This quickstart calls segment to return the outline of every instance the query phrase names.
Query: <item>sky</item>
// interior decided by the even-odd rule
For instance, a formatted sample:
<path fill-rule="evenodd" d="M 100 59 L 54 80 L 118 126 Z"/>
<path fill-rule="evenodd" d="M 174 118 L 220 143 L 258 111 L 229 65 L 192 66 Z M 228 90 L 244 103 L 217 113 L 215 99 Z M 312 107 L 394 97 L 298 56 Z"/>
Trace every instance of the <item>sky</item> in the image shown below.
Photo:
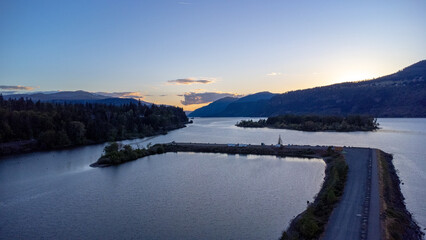
<path fill-rule="evenodd" d="M 42 91 L 66 91 L 83 90 L 93 92 L 104 92 L 122 96 L 138 97 L 149 102 L 179 106 L 187 110 L 192 110 L 224 96 L 240 96 L 263 91 L 278 93 L 348 81 L 364 80 L 390 74 L 426 58 L 426 0 L 351 1 L 283 0 L 225 0 L 221 1 L 195 0 L 172 1 L 148 0 L 128 1 L 88 0 L 0 0 L 0 91 L 4 93 Z"/>

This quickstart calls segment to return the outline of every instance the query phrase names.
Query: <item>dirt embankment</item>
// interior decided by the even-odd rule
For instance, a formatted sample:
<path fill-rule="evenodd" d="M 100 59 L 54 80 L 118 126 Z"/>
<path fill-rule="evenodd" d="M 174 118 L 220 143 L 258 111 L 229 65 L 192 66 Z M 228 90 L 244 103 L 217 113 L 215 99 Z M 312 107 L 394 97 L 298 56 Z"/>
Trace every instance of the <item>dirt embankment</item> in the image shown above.
<path fill-rule="evenodd" d="M 380 197 L 381 209 L 380 210 L 382 235 L 383 239 L 391 240 L 408 239 L 419 240 L 424 239 L 424 233 L 422 233 L 420 228 L 414 220 L 410 212 L 406 208 L 403 195 L 400 188 L 400 181 L 392 161 L 393 158 L 391 154 L 384 153 L 378 149 L 379 170 L 380 192 Z"/>

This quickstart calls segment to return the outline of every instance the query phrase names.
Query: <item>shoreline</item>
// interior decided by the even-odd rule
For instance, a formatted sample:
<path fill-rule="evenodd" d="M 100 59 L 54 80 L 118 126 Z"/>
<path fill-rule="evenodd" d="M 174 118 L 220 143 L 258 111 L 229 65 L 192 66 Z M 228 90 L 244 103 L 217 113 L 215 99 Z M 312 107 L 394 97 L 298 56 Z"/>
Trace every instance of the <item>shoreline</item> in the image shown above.
<path fill-rule="evenodd" d="M 281 129 L 297 131 L 306 132 L 327 132 L 338 133 L 357 132 L 374 132 L 382 128 L 379 127 L 375 128 L 376 129 L 366 130 L 345 130 L 341 131 L 335 130 L 304 130 L 295 128 L 287 127 L 280 127 L 268 126 L 270 125 L 256 127 L 244 126 L 238 126 L 236 123 L 235 127 L 236 126 L 240 128 L 260 128 L 277 129 Z"/>
<path fill-rule="evenodd" d="M 122 164 L 129 161 L 133 161 L 147 156 L 165 153 L 168 152 L 188 152 L 211 153 L 236 154 L 241 154 L 246 155 L 250 154 L 257 155 L 271 155 L 285 157 L 287 156 L 292 157 L 323 158 L 323 155 L 327 153 L 327 146 L 305 146 L 291 145 L 287 146 L 267 145 L 233 144 L 222 144 L 200 143 L 173 143 L 160 144 L 156 144 L 147 149 L 134 149 L 133 152 L 137 151 L 139 156 L 134 156 L 130 159 L 123 159 L 120 161 L 115 161 L 103 156 L 100 157 L 97 162 L 92 163 L 90 166 L 95 167 L 107 167 Z"/>
<path fill-rule="evenodd" d="M 277 129 L 281 129 L 297 131 L 304 132 L 308 132 L 312 133 L 313 132 L 326 132 L 337 133 L 341 133 L 364 132 L 374 132 L 382 128 L 378 127 L 376 129 L 368 130 L 355 130 L 347 131 L 329 130 L 302 130 L 294 128 L 283 128 L 270 126 L 258 127 L 248 127 L 238 126 L 236 127 L 245 128 L 260 128 Z"/>
<path fill-rule="evenodd" d="M 35 139 L 31 140 L 24 140 L 12 142 L 4 143 L 0 143 L 0 161 L 2 157 L 24 154 L 40 152 L 44 152 L 62 150 L 67 150 L 74 149 L 79 147 L 88 146 L 107 143 L 112 141 L 89 142 L 84 144 L 76 145 L 65 146 L 56 148 L 46 149 L 42 149 L 37 145 L 37 141 Z M 172 131 L 180 129 L 187 127 L 186 125 L 192 123 L 187 121 L 187 123 L 180 125 L 166 127 L 165 129 L 156 132 L 150 135 L 147 135 L 143 137 L 134 137 L 130 138 L 118 139 L 115 141 L 121 141 L 138 139 L 142 139 L 148 137 L 153 137 L 161 135 L 165 135 Z"/>

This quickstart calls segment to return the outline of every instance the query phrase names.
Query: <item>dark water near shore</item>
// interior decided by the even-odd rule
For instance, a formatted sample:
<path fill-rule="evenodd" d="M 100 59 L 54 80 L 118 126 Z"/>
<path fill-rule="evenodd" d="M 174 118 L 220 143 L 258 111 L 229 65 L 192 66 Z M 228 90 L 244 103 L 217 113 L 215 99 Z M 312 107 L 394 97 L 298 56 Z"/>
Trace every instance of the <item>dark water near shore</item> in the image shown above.
<path fill-rule="evenodd" d="M 27 154 L 0 159 L 0 239 L 32 238 L 103 238 L 186 239 L 190 238 L 205 239 L 277 239 L 292 217 L 305 209 L 307 203 L 318 191 L 324 175 L 324 163 L 320 160 L 306 160 L 257 156 L 237 156 L 218 154 L 194 154 L 186 153 L 158 155 L 110 168 L 94 169 L 87 166 L 100 156 L 104 145 L 96 145 L 67 150 Z M 244 129 L 233 126 L 239 118 L 210 119 L 196 119 L 194 124 L 162 136 L 124 142 L 142 146 L 150 143 L 177 141 L 189 142 L 275 144 L 280 133 L 284 143 L 319 145 L 337 145 L 375 147 L 394 154 L 394 162 L 404 183 L 402 189 L 409 209 L 422 226 L 426 226 L 425 186 L 426 182 L 426 119 L 379 119 L 382 129 L 376 132 L 334 133 L 316 133 L 269 129 Z"/>

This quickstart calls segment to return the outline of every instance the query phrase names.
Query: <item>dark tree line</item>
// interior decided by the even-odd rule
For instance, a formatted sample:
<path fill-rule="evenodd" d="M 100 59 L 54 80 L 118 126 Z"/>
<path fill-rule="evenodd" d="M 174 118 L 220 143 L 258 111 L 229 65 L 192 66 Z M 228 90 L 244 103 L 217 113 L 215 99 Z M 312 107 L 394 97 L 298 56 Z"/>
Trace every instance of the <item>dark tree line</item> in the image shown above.
<path fill-rule="evenodd" d="M 181 108 L 169 106 L 159 106 L 155 105 L 149 106 L 138 103 L 136 104 L 132 103 L 119 106 L 115 105 L 95 104 L 90 103 L 82 104 L 57 103 L 41 102 L 34 102 L 30 99 L 12 99 L 6 100 L 0 94 L 0 143 L 8 143 L 18 141 L 32 140 L 36 142 L 38 149 L 48 149 L 101 142 L 144 137 L 167 132 L 169 130 L 182 127 L 189 121 Z"/>

